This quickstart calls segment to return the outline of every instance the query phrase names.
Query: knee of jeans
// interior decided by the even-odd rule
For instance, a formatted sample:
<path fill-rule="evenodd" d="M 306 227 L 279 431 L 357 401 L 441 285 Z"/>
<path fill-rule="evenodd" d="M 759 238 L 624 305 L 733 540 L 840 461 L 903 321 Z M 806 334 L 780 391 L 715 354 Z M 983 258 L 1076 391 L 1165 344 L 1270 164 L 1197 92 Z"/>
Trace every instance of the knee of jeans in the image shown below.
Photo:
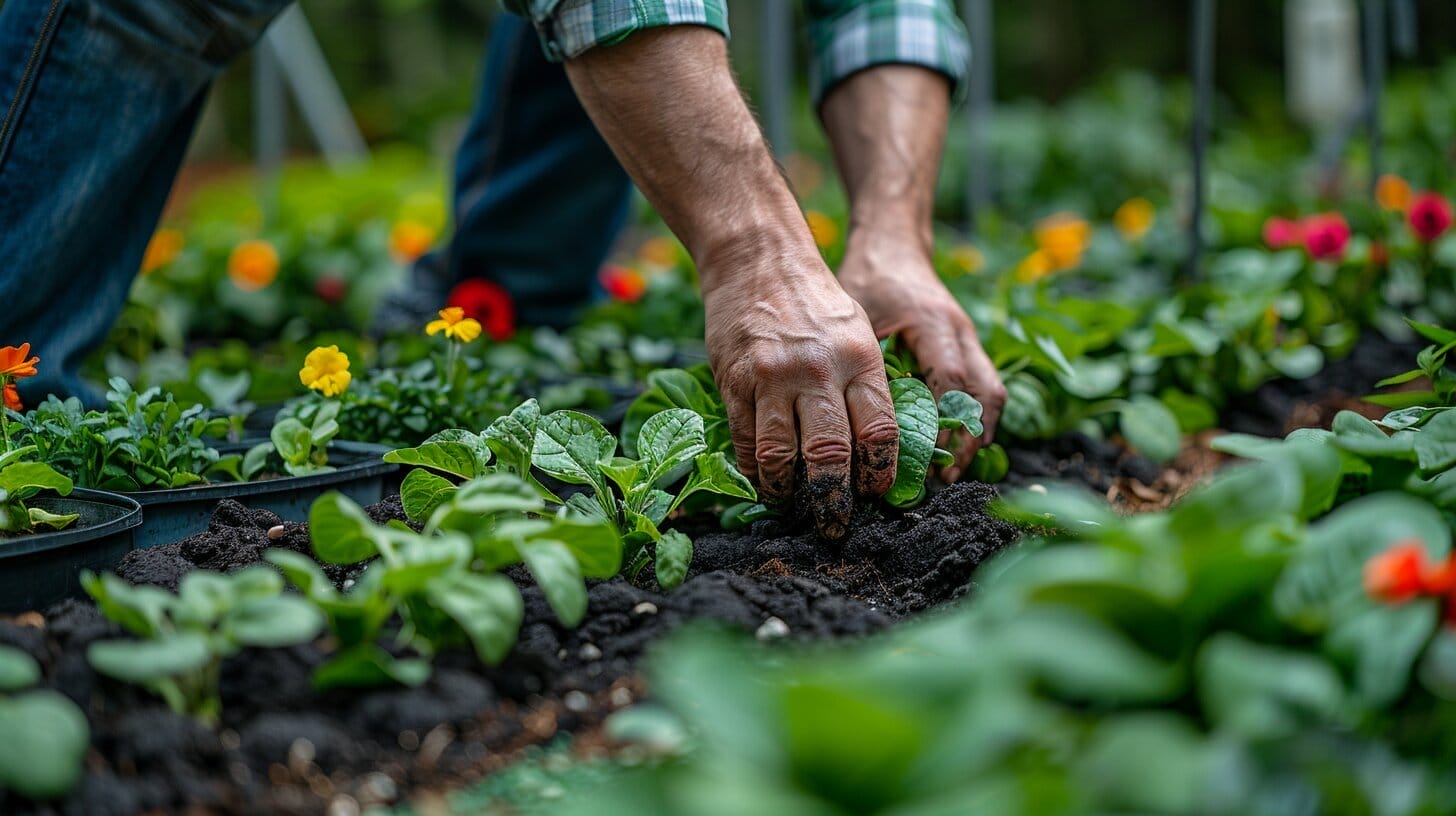
<path fill-rule="evenodd" d="M 262 35 L 274 18 L 292 4 L 293 0 L 169 0 L 165 3 L 154 0 L 91 0 L 101 14 L 115 13 L 170 46 L 184 49 L 212 62 L 224 65 L 252 46 Z"/>

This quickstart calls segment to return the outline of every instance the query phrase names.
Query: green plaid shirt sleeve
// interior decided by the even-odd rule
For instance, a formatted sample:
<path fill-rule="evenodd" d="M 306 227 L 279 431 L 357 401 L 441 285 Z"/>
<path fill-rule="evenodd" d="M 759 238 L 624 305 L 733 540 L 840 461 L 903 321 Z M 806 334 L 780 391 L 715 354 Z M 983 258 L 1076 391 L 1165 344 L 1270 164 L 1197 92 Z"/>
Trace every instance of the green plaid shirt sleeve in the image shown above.
<path fill-rule="evenodd" d="M 555 61 L 573 58 L 594 47 L 616 44 L 638 30 L 655 27 L 688 24 L 710 27 L 727 36 L 729 32 L 726 0 L 507 0 L 506 8 L 531 18 L 539 32 L 547 56 Z"/>
<path fill-rule="evenodd" d="M 816 106 L 837 83 L 862 69 L 883 64 L 906 64 L 922 66 L 942 73 L 953 81 L 957 100 L 963 96 L 970 55 L 969 41 L 964 28 L 949 0 L 807 0 L 812 49 L 810 68 L 811 89 Z"/>
<path fill-rule="evenodd" d="M 855 72 L 880 64 L 908 64 L 922 66 L 942 73 L 954 81 L 958 98 L 963 91 L 969 58 L 969 43 L 963 27 L 949 0 L 806 0 L 811 42 L 811 87 L 816 105 L 831 88 Z M 547 56 L 555 60 L 570 59 L 594 47 L 616 44 L 637 30 L 660 26 L 694 24 L 712 28 L 729 35 L 726 0 L 506 0 L 506 8 L 529 17 L 537 25 Z"/>

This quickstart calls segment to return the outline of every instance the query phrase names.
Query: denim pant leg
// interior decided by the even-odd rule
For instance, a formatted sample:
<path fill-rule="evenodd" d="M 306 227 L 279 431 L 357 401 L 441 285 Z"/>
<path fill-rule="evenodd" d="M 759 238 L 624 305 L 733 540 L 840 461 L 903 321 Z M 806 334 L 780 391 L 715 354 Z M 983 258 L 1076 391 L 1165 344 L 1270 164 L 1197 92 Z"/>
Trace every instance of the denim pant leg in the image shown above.
<path fill-rule="evenodd" d="M 439 308 L 450 288 L 463 279 L 479 277 L 497 282 L 511 292 L 521 324 L 565 327 L 598 292 L 596 274 L 625 223 L 631 199 L 631 182 L 577 100 L 562 65 L 546 61 L 534 29 L 518 16 L 507 14 L 497 18 L 490 36 L 479 97 L 457 157 L 454 181 L 454 235 L 446 247 L 419 260 L 413 273 L 412 291 L 395 298 L 381 311 L 380 327 L 418 329 L 415 321 Z"/>
<path fill-rule="evenodd" d="M 0 11 L 0 219 L 0 346 L 30 342 L 41 359 L 39 376 L 20 382 L 21 398 L 29 405 L 49 394 L 92 396 L 76 374 L 83 358 L 102 342 L 123 305 L 182 158 L 209 83 L 230 60 L 253 42 L 289 0 L 7 0 Z"/>

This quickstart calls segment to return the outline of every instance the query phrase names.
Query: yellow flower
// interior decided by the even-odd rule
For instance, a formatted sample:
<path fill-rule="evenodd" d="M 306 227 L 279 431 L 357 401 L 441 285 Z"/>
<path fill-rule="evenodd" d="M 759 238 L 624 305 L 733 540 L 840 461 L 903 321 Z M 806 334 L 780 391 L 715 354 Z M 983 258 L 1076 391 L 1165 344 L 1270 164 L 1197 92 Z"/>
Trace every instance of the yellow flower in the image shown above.
<path fill-rule="evenodd" d="M 147 274 L 168 265 L 176 259 L 184 245 L 184 238 L 180 231 L 170 228 L 161 228 L 155 233 L 147 245 L 142 263 L 141 273 Z"/>
<path fill-rule="evenodd" d="M 439 311 L 440 318 L 427 324 L 425 333 L 432 336 L 443 331 L 447 338 L 455 339 L 462 343 L 470 343 L 482 334 L 482 326 L 478 321 L 472 318 L 465 317 L 463 307 L 448 307 Z"/>
<path fill-rule="evenodd" d="M 418 221 L 410 220 L 402 220 L 393 226 L 390 233 L 390 245 L 392 254 L 401 263 L 412 262 L 425 254 L 432 246 L 436 237 L 436 230 Z"/>
<path fill-rule="evenodd" d="M 833 219 L 821 212 L 812 210 L 806 213 L 806 219 L 816 244 L 821 250 L 826 250 L 835 245 L 839 237 L 839 227 Z"/>
<path fill-rule="evenodd" d="M 1034 229 L 1034 235 L 1038 248 L 1044 255 L 1052 271 L 1061 271 L 1073 268 L 1080 264 L 1082 256 L 1090 242 L 1091 228 L 1087 221 L 1072 214 L 1060 213 L 1041 220 Z"/>
<path fill-rule="evenodd" d="M 949 258 L 957 275 L 976 274 L 984 268 L 985 258 L 982 252 L 974 246 L 969 244 L 963 244 L 950 249 Z"/>
<path fill-rule="evenodd" d="M 1113 216 L 1114 226 L 1126 241 L 1132 242 L 1140 239 L 1152 228 L 1156 215 L 1155 207 L 1146 198 L 1136 197 L 1125 201 L 1116 211 Z"/>
<path fill-rule="evenodd" d="M 349 371 L 350 362 L 347 355 L 339 351 L 337 345 L 316 347 L 306 357 L 304 366 L 299 373 L 300 380 L 306 387 L 320 392 L 326 397 L 334 397 L 346 390 L 351 381 L 351 375 Z"/>
<path fill-rule="evenodd" d="M 1410 207 L 1414 197 L 1413 189 L 1409 183 L 1401 177 L 1391 174 L 1385 174 L 1380 176 L 1377 182 L 1375 194 L 1376 200 L 1380 207 L 1388 211 L 1397 212 L 1406 212 Z"/>
<path fill-rule="evenodd" d="M 1051 258 L 1047 252 L 1041 249 L 1036 249 L 1018 264 L 1014 272 L 1014 279 L 1020 283 L 1030 283 L 1038 281 L 1056 271 Z"/>
<path fill-rule="evenodd" d="M 675 266 L 680 256 L 675 241 L 665 236 L 656 236 L 647 239 L 640 247 L 638 253 L 638 259 L 643 265 L 659 268 L 670 268 Z"/>
<path fill-rule="evenodd" d="M 1280 322 L 1280 314 L 1275 306 L 1272 304 L 1267 307 L 1264 317 L 1265 326 L 1270 330 L 1277 328 Z"/>
<path fill-rule="evenodd" d="M 249 240 L 241 243 L 232 251 L 228 261 L 228 275 L 235 286 L 245 291 L 255 291 L 265 288 L 275 280 L 279 269 L 279 254 L 272 244 L 264 240 Z"/>

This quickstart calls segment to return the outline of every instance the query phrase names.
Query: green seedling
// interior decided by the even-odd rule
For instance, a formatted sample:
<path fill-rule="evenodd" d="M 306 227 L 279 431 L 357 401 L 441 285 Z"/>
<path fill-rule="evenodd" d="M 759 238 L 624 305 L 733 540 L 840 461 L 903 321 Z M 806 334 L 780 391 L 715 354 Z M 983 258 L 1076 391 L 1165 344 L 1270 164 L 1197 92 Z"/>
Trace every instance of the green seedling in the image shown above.
<path fill-rule="evenodd" d="M 80 778 L 89 743 L 89 728 L 84 714 L 68 697 L 48 689 L 26 691 L 40 681 L 40 668 L 28 654 L 7 646 L 0 646 L 0 733 L 5 736 L 0 742 L 0 795 L 9 790 L 33 800 L 47 800 L 61 797 L 71 790 Z"/>
<path fill-rule="evenodd" d="M 280 417 L 271 429 L 270 441 L 254 446 L 244 456 L 240 464 L 239 480 L 246 481 L 254 479 L 263 472 L 274 455 L 281 459 L 283 470 L 293 477 L 302 476 L 334 470 L 328 463 L 327 449 L 329 442 L 339 434 L 340 426 L 337 420 L 341 407 L 341 402 L 331 400 L 307 405 L 295 415 Z"/>
<path fill-rule="evenodd" d="M 40 508 L 27 506 L 26 501 L 47 489 L 63 496 L 69 495 L 73 487 L 72 481 L 47 464 L 23 460 L 36 452 L 35 446 L 26 446 L 0 454 L 0 533 L 23 534 L 45 529 L 59 530 L 71 525 L 79 518 L 79 514 L 54 514 Z"/>

